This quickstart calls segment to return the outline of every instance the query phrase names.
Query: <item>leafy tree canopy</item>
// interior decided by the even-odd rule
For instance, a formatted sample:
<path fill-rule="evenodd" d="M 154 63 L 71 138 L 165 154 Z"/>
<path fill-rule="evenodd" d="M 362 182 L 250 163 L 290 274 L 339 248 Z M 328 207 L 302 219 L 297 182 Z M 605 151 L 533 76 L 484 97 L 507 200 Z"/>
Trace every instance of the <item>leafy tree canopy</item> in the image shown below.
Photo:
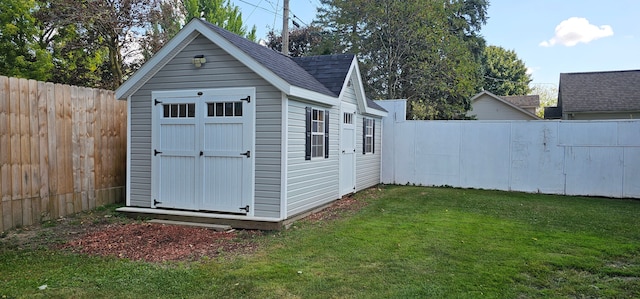
<path fill-rule="evenodd" d="M 32 13 L 38 9 L 33 0 L 4 0 L 0 2 L 0 75 L 17 77 L 40 80 L 46 80 L 50 78 L 53 66 L 51 54 L 43 47 L 38 43 L 36 37 L 40 35 L 41 31 L 37 28 L 35 19 Z"/>
<path fill-rule="evenodd" d="M 484 74 L 483 79 L 483 89 L 500 96 L 521 95 L 526 95 L 531 92 L 529 84 L 532 80 L 530 74 L 528 74 L 526 66 L 522 60 L 518 58 L 514 50 L 507 50 L 498 46 L 489 46 L 485 48 L 482 61 Z"/>
<path fill-rule="evenodd" d="M 361 60 L 361 66 L 367 92 L 372 98 L 383 99 L 406 98 L 410 105 L 410 117 L 417 119 L 449 119 L 464 118 L 465 113 L 470 107 L 469 98 L 478 91 L 481 85 L 481 69 L 480 65 L 484 40 L 478 33 L 486 19 L 487 0 L 445 0 L 437 1 L 409 0 L 405 1 L 397 0 L 374 1 L 360 0 L 345 1 L 341 0 L 322 0 L 323 5 L 318 14 L 318 24 L 334 36 L 328 40 L 334 43 L 333 53 L 351 52 L 358 55 Z"/>
<path fill-rule="evenodd" d="M 323 37 L 324 33 L 321 27 L 313 25 L 299 28 L 290 31 L 289 36 L 289 51 L 288 55 L 292 57 L 297 57 L 315 55 L 331 54 L 329 49 L 323 46 Z M 282 52 L 282 35 L 278 35 L 272 30 L 268 32 L 267 41 L 267 47 L 279 52 Z"/>

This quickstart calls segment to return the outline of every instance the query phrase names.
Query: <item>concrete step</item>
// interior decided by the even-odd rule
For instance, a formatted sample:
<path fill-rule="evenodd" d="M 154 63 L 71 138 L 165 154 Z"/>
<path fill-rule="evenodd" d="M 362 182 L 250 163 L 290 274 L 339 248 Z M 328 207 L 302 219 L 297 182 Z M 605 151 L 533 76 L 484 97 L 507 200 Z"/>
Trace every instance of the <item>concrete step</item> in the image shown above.
<path fill-rule="evenodd" d="M 217 224 L 201 223 L 192 222 L 178 221 L 158 219 L 153 219 L 146 222 L 151 223 L 152 223 L 172 225 L 179 225 L 186 226 L 201 227 L 211 229 L 217 231 L 228 231 L 232 229 L 232 227 L 228 225 Z"/>

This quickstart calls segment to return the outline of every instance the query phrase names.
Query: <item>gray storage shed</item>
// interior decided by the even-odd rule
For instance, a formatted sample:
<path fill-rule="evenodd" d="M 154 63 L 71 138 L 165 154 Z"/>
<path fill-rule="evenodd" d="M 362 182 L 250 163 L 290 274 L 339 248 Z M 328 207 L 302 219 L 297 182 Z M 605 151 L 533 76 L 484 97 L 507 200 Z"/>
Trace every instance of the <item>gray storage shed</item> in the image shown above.
<path fill-rule="evenodd" d="M 128 101 L 127 205 L 119 211 L 151 215 L 156 218 L 181 219 L 227 224 L 237 227 L 277 229 L 288 219 L 322 206 L 343 196 L 378 184 L 380 180 L 381 118 L 387 114 L 384 109 L 366 98 L 356 57 L 348 54 L 291 58 L 199 19 L 193 19 L 171 40 L 116 91 L 116 98 Z"/>

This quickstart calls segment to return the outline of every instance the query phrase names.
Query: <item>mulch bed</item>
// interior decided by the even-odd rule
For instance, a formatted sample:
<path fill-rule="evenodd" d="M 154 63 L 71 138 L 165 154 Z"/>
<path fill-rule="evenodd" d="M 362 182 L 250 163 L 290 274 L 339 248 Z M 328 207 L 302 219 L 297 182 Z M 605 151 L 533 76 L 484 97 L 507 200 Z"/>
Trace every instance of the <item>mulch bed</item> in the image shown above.
<path fill-rule="evenodd" d="M 220 232 L 205 228 L 184 226 L 131 222 L 123 223 L 108 223 L 79 232 L 74 232 L 71 239 L 56 247 L 78 253 L 102 256 L 113 256 L 125 259 L 150 262 L 179 261 L 190 261 L 199 260 L 205 257 L 215 257 L 223 253 L 251 253 L 258 249 L 259 243 L 256 237 L 262 235 L 266 232 L 250 230 L 234 230 L 226 232 Z M 364 201 L 349 197 L 345 197 L 323 210 L 305 217 L 302 221 L 315 222 L 324 222 L 336 219 L 348 213 L 354 213 L 366 205 Z"/>

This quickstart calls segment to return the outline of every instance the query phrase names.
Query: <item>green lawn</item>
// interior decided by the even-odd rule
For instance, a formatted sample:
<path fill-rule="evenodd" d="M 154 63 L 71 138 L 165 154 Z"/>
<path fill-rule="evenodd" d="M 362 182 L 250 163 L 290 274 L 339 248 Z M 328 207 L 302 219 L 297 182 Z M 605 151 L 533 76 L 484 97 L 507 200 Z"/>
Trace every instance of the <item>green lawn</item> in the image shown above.
<path fill-rule="evenodd" d="M 370 203 L 358 213 L 327 222 L 298 222 L 289 230 L 260 236 L 263 245 L 259 251 L 250 255 L 228 255 L 200 262 L 153 264 L 106 258 L 88 257 L 48 249 L 26 250 L 8 249 L 0 250 L 0 298 L 27 297 L 48 297 L 213 298 L 479 298 L 529 298 L 533 297 L 586 298 L 640 298 L 640 201 L 558 196 L 491 191 L 399 186 L 384 186 L 381 191 L 374 189 L 359 193 L 357 198 Z M 48 289 L 37 290 L 44 283 Z"/>

